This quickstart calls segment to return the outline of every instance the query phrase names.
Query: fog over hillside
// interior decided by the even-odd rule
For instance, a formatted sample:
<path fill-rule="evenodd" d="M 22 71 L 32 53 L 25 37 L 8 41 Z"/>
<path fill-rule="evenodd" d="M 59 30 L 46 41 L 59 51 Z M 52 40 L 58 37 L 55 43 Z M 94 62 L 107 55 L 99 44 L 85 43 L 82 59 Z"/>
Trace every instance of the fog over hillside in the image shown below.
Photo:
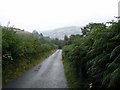
<path fill-rule="evenodd" d="M 80 29 L 82 27 L 75 26 L 72 26 L 68 27 L 64 27 L 56 29 L 53 30 L 40 32 L 41 33 L 45 36 L 50 36 L 48 37 L 53 38 L 64 39 L 64 35 L 70 36 L 71 35 L 81 34 Z"/>

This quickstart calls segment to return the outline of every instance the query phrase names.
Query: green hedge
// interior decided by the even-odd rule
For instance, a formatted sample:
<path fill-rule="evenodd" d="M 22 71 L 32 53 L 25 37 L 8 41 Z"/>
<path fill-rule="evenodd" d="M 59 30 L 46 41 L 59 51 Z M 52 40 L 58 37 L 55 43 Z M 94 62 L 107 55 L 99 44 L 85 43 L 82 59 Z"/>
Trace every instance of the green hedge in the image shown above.
<path fill-rule="evenodd" d="M 55 45 L 48 41 L 43 38 L 45 37 L 40 38 L 40 37 L 35 35 L 32 33 L 27 34 L 25 35 L 21 35 L 16 32 L 13 28 L 7 27 L 3 27 L 2 30 L 2 61 L 3 77 L 3 84 L 5 84 L 14 79 L 22 73 L 24 72 L 33 66 L 38 63 L 44 58 L 49 55 L 52 51 L 56 49 Z"/>
<path fill-rule="evenodd" d="M 63 60 L 67 78 L 69 83 L 70 87 L 75 88 L 115 88 L 119 88 L 120 84 L 120 42 L 120 21 L 116 22 L 111 22 L 113 23 L 109 26 L 104 25 L 106 24 L 100 23 L 92 23 L 83 28 L 82 29 L 83 34 L 78 37 L 78 36 L 75 37 L 72 43 L 66 45 L 63 49 Z M 72 73 L 72 75 L 71 76 L 68 74 Z M 69 80 L 73 79 L 72 80 L 72 81 Z M 85 33 L 86 32 L 88 33 Z"/>

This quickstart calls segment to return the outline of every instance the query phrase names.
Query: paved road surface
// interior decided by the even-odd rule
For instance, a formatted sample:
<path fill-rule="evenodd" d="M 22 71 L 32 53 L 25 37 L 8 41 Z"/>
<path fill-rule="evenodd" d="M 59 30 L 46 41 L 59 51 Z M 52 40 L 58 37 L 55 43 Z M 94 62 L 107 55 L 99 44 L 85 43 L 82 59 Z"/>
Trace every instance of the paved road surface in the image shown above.
<path fill-rule="evenodd" d="M 61 57 L 62 50 L 57 50 L 55 53 L 48 57 L 45 61 L 38 65 L 33 68 L 25 73 L 20 77 L 10 83 L 3 88 L 67 88 L 67 82 L 64 74 L 64 70 L 62 62 L 62 55 Z"/>

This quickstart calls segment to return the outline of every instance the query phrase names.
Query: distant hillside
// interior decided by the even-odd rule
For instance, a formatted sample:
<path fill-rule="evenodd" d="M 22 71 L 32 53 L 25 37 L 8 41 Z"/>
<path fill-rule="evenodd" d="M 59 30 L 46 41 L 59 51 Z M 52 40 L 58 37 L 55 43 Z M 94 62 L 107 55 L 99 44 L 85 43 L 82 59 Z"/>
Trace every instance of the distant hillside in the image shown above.
<path fill-rule="evenodd" d="M 16 28 L 12 28 L 14 29 L 14 32 L 15 30 L 17 34 L 22 36 L 24 37 L 28 37 L 33 34 L 27 31 Z"/>
<path fill-rule="evenodd" d="M 23 30 L 18 28 L 8 27 L 4 26 L 0 26 L 0 28 L 9 28 L 10 30 L 10 28 L 14 30 L 14 32 L 15 30 L 17 34 L 22 36 L 27 37 L 31 35 L 32 35 L 32 33 L 28 31 L 25 31 L 23 28 Z"/>
<path fill-rule="evenodd" d="M 20 30 L 16 32 L 17 34 L 25 36 L 27 35 L 28 36 L 32 34 L 33 33 L 31 33 L 27 31 Z"/>
<path fill-rule="evenodd" d="M 80 30 L 81 27 L 72 26 L 70 27 L 66 27 L 55 29 L 54 30 L 41 32 L 44 36 L 49 36 L 51 38 L 55 38 L 64 39 L 64 35 L 68 35 L 67 36 L 79 34 L 81 33 Z"/>

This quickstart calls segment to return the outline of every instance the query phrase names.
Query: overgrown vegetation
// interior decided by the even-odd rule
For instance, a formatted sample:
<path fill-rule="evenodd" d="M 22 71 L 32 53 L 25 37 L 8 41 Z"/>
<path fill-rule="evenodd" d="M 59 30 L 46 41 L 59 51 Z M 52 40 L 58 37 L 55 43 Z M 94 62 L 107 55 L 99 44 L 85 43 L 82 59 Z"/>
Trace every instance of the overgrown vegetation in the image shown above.
<path fill-rule="evenodd" d="M 63 49 L 63 60 L 65 71 L 65 73 L 67 77 L 68 83 L 70 88 L 107 88 L 118 89 L 120 86 L 120 44 L 120 21 L 113 21 L 105 24 L 101 23 L 91 23 L 89 24 L 85 27 L 81 29 L 82 31 L 82 35 L 73 35 L 69 38 L 65 36 L 65 42 L 66 46 Z"/>
<path fill-rule="evenodd" d="M 25 33 L 24 31 L 18 30 L 14 28 L 10 27 L 2 27 L 2 64 L 3 74 L 2 81 L 3 79 L 3 84 L 5 84 L 9 82 L 17 77 L 27 70 L 34 66 L 35 65 L 39 63 L 45 58 L 53 52 L 57 47 L 58 46 L 52 43 L 50 38 L 48 39 L 41 34 L 40 35 L 37 31 L 33 31 L 33 33 Z M 23 32 L 22 34 L 18 32 Z"/>

